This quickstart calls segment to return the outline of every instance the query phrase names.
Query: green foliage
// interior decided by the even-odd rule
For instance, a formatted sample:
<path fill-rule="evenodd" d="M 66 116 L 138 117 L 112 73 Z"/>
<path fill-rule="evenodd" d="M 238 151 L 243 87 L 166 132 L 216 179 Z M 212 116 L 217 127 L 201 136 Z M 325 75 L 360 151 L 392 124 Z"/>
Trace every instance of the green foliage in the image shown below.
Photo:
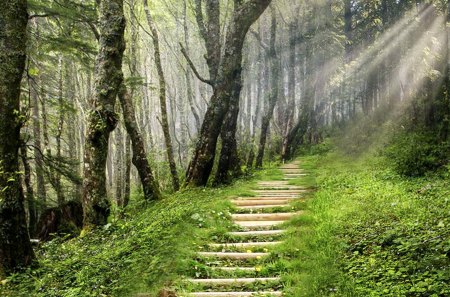
<path fill-rule="evenodd" d="M 298 296 L 448 296 L 450 292 L 450 234 L 448 214 L 450 210 L 449 198 L 450 188 L 446 178 L 432 177 L 417 179 L 406 179 L 387 166 L 381 157 L 365 157 L 360 160 L 351 159 L 337 154 L 331 154 L 316 161 L 319 169 L 315 171 L 318 176 L 318 190 L 309 205 L 310 215 L 314 223 L 310 235 L 304 238 L 307 257 L 304 263 L 306 277 L 302 278 L 300 284 L 306 290 Z"/>
<path fill-rule="evenodd" d="M 430 133 L 410 132 L 401 134 L 394 138 L 390 145 L 386 149 L 385 154 L 392 163 L 396 171 L 401 174 L 407 176 L 422 176 L 427 172 L 436 170 L 448 163 L 450 148 L 450 142 L 442 142 L 437 139 L 436 135 Z"/>

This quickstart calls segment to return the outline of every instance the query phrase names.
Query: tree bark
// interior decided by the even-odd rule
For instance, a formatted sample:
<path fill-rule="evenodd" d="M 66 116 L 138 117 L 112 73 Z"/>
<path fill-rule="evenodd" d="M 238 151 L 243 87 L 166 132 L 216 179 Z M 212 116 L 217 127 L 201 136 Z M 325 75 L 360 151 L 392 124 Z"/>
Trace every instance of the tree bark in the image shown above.
<path fill-rule="evenodd" d="M 222 145 L 219 160 L 218 166 L 215 178 L 215 185 L 224 184 L 228 184 L 233 178 L 242 174 L 237 148 L 236 132 L 237 126 L 237 120 L 239 112 L 239 106 L 240 92 L 242 87 L 241 84 L 241 74 L 239 69 L 239 74 L 237 74 L 236 80 L 232 88 L 232 92 L 230 100 L 230 105 L 222 127 L 221 134 Z"/>
<path fill-rule="evenodd" d="M 269 95 L 269 101 L 268 108 L 262 120 L 261 127 L 261 132 L 260 139 L 256 161 L 256 167 L 258 168 L 262 167 L 267 136 L 274 109 L 277 102 L 278 96 L 278 81 L 280 73 L 280 64 L 278 60 L 275 46 L 276 38 L 276 19 L 274 10 L 272 10 L 271 25 L 271 32 L 269 52 L 271 74 L 270 72 L 271 88 Z"/>
<path fill-rule="evenodd" d="M 126 147 L 125 152 L 125 187 L 123 201 L 123 205 L 121 205 L 122 209 L 128 205 L 130 199 L 131 181 L 131 164 L 132 160 L 131 151 L 130 145 L 131 139 L 129 135 L 128 136 L 127 134 L 125 143 Z"/>
<path fill-rule="evenodd" d="M 24 175 L 23 177 L 26 190 L 26 200 L 28 208 L 28 226 L 29 234 L 32 235 L 35 233 L 37 221 L 36 203 L 35 201 L 33 187 L 31 181 L 31 168 L 29 163 L 28 156 L 27 147 L 25 141 L 22 140 L 20 150 L 20 154 L 24 170 Z"/>
<path fill-rule="evenodd" d="M 20 86 L 26 58 L 26 30 L 28 18 L 26 0 L 5 0 L 0 3 L 0 23 L 2 27 L 0 35 L 0 155 L 0 280 L 19 267 L 30 265 L 34 256 L 29 237 L 24 206 L 24 198 L 19 171 L 20 130 L 23 123 L 20 113 Z"/>
<path fill-rule="evenodd" d="M 195 152 L 187 171 L 186 184 L 193 186 L 203 186 L 207 184 L 214 162 L 217 139 L 221 131 L 222 124 L 225 116 L 228 110 L 234 86 L 236 86 L 236 81 L 240 79 L 243 43 L 246 35 L 251 25 L 255 22 L 268 6 L 271 0 L 252 0 L 240 5 L 237 0 L 234 5 L 239 5 L 235 10 L 227 34 L 223 57 L 220 64 L 219 71 L 215 84 L 214 91 L 207 109 L 200 133 Z"/>
<path fill-rule="evenodd" d="M 147 159 L 147 155 L 142 137 L 137 125 L 134 108 L 130 94 L 128 93 L 124 84 L 122 85 L 118 95 L 121 105 L 126 129 L 131 141 L 133 154 L 132 161 L 138 172 L 142 185 L 145 199 L 150 200 L 156 200 L 161 198 L 161 194 L 158 186 L 155 180 L 149 163 Z M 129 176 L 128 172 L 125 176 Z"/>
<path fill-rule="evenodd" d="M 170 130 L 169 126 L 167 110 L 166 87 L 166 81 L 164 75 L 161 59 L 159 40 L 159 36 L 149 10 L 147 0 L 144 0 L 144 6 L 146 14 L 148 24 L 150 28 L 152 34 L 152 38 L 154 47 L 154 56 L 157 70 L 159 78 L 159 96 L 161 112 L 161 123 L 164 136 L 167 155 L 171 174 L 172 178 L 172 184 L 174 191 L 178 191 L 180 186 L 177 169 L 174 156 L 172 142 L 170 134 Z"/>
<path fill-rule="evenodd" d="M 287 149 L 287 140 L 289 132 L 292 128 L 294 119 L 295 106 L 296 92 L 295 88 L 296 74 L 295 70 L 296 60 L 296 36 L 297 30 L 296 22 L 292 22 L 289 27 L 289 53 L 288 86 L 288 107 L 286 117 L 286 123 L 285 128 L 283 132 L 283 139 L 281 155 L 283 162 L 284 160 L 285 153 Z"/>
<path fill-rule="evenodd" d="M 59 116 L 58 120 L 56 138 L 55 136 L 56 144 L 56 159 L 59 165 L 62 159 L 61 142 L 62 137 L 65 118 L 65 110 L 63 94 L 63 60 L 60 56 L 59 65 L 58 90 L 58 108 Z M 64 192 L 62 188 L 61 177 L 61 173 L 56 171 L 52 173 L 53 184 L 57 195 L 58 206 L 62 206 L 65 202 L 65 197 Z"/>
<path fill-rule="evenodd" d="M 36 176 L 37 200 L 44 205 L 46 204 L 46 191 L 44 175 L 43 158 L 43 152 L 41 142 L 41 130 L 40 119 L 39 100 L 38 96 L 37 85 L 31 82 L 29 86 L 33 105 L 32 109 L 33 121 L 34 150 L 34 157 Z"/>
<path fill-rule="evenodd" d="M 122 127 L 118 126 L 115 131 L 115 147 L 116 151 L 115 162 L 115 197 L 117 205 L 119 206 L 123 204 L 123 182 L 124 180 L 122 172 L 123 168 L 123 157 L 124 153 L 123 148 L 124 143 L 121 128 Z"/>
<path fill-rule="evenodd" d="M 84 167 L 83 206 L 84 215 L 83 222 L 84 228 L 106 224 L 110 211 L 110 203 L 107 197 L 105 167 L 108 154 L 108 142 L 110 134 L 115 128 L 117 123 L 117 118 L 114 107 L 119 89 L 123 81 L 122 62 L 125 45 L 124 37 L 125 19 L 123 9 L 123 0 L 102 0 L 100 4 L 100 49 L 96 60 L 95 77 L 95 91 L 93 96 L 92 109 L 89 116 L 86 140 Z"/>

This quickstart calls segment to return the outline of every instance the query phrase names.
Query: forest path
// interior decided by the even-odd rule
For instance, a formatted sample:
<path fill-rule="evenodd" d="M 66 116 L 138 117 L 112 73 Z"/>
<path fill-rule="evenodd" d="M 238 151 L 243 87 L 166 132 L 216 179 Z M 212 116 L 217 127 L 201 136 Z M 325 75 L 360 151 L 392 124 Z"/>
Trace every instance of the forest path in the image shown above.
<path fill-rule="evenodd" d="M 228 230 L 221 242 L 210 243 L 207 248 L 208 252 L 198 252 L 198 258 L 211 272 L 207 278 L 193 278 L 187 280 L 189 293 L 184 293 L 179 296 L 198 297 L 219 297 L 282 296 L 284 284 L 282 278 L 283 269 L 270 264 L 276 262 L 271 260 L 271 251 L 283 242 L 283 236 L 285 232 L 285 223 L 302 212 L 295 211 L 291 203 L 301 198 L 301 194 L 308 190 L 303 186 L 292 185 L 293 180 L 297 180 L 307 175 L 299 166 L 299 161 L 280 166 L 283 176 L 281 180 L 271 180 L 259 181 L 254 190 L 255 197 L 238 197 L 232 198 L 231 202 L 234 206 L 234 213 L 230 216 L 234 224 L 233 230 Z"/>

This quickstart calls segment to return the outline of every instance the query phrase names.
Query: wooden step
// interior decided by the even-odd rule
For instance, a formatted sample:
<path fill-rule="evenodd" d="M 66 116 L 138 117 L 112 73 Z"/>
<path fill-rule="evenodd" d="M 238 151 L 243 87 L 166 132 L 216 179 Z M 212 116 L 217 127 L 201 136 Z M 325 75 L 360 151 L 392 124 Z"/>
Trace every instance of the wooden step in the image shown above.
<path fill-rule="evenodd" d="M 286 221 L 238 221 L 234 223 L 236 224 L 243 228 L 252 230 L 259 229 L 268 229 L 275 226 L 279 225 L 285 222 Z"/>
<path fill-rule="evenodd" d="M 267 282 L 274 281 L 272 282 L 280 281 L 280 277 L 267 277 L 265 278 L 242 278 L 226 279 L 222 278 L 218 279 L 190 279 L 188 280 L 190 283 L 208 285 L 210 286 L 217 285 L 217 286 L 224 285 L 241 285 L 250 284 L 258 282 Z"/>
<path fill-rule="evenodd" d="M 289 204 L 274 204 L 270 205 L 256 205 L 244 206 L 240 206 L 236 207 L 236 209 L 243 210 L 257 210 L 275 208 L 282 208 L 289 207 Z"/>
<path fill-rule="evenodd" d="M 265 205 L 288 204 L 290 200 L 286 199 L 271 199 L 273 200 L 265 199 L 248 199 L 246 200 L 233 200 L 231 201 L 234 205 L 239 206 L 258 206 Z"/>
<path fill-rule="evenodd" d="M 257 183 L 257 185 L 289 185 L 289 183 L 285 181 L 281 180 L 279 181 L 262 181 Z"/>
<path fill-rule="evenodd" d="M 272 196 L 263 196 L 245 197 L 239 197 L 235 199 L 234 200 L 234 201 L 238 200 L 240 201 L 261 200 L 278 200 L 276 201 L 283 200 L 292 200 L 300 198 L 298 196 L 298 195 L 293 196 L 293 195 L 284 195 L 278 196 L 279 195 L 271 197 Z"/>
<path fill-rule="evenodd" d="M 268 194 L 299 194 L 303 193 L 308 190 L 307 189 L 303 187 L 299 187 L 296 189 L 292 189 L 280 190 L 282 189 L 274 190 L 252 190 L 257 193 Z"/>
<path fill-rule="evenodd" d="M 255 189 L 260 190 L 275 190 L 279 191 L 296 190 L 303 190 L 303 188 L 302 187 L 294 186 L 259 186 L 259 187 Z"/>
<path fill-rule="evenodd" d="M 305 173 L 284 173 L 284 176 L 287 177 L 297 177 L 306 176 L 309 174 Z"/>
<path fill-rule="evenodd" d="M 286 232 L 286 230 L 264 230 L 260 231 L 246 231 L 230 232 L 226 233 L 229 235 L 236 236 L 244 236 L 242 237 L 249 236 L 263 236 L 278 235 L 282 234 Z"/>
<path fill-rule="evenodd" d="M 221 258 L 239 260 L 254 259 L 258 259 L 270 255 L 270 253 L 249 253 L 229 252 L 200 252 L 197 254 L 204 257 L 213 258 Z"/>
<path fill-rule="evenodd" d="M 232 220 L 236 222 L 239 221 L 282 221 L 287 220 L 293 217 L 294 216 L 299 215 L 296 213 L 269 213 L 265 214 L 235 214 L 231 215 Z"/>
<path fill-rule="evenodd" d="M 190 293 L 186 296 L 191 297 L 249 297 L 264 296 L 264 297 L 268 296 L 273 297 L 278 296 L 282 296 L 282 292 L 278 291 L 273 291 L 275 292 L 266 291 L 268 292 L 198 292 Z"/>
<path fill-rule="evenodd" d="M 225 271 L 230 272 L 237 272 L 241 271 L 246 272 L 254 272 L 256 271 L 256 267 L 242 267 L 238 266 L 228 267 L 221 266 L 219 267 L 211 267 L 212 269 Z"/>
<path fill-rule="evenodd" d="M 209 244 L 208 247 L 221 248 L 219 247 L 226 248 L 244 248 L 261 247 L 277 245 L 277 244 L 283 243 L 279 241 L 274 241 L 272 242 L 250 242 L 230 243 Z"/>

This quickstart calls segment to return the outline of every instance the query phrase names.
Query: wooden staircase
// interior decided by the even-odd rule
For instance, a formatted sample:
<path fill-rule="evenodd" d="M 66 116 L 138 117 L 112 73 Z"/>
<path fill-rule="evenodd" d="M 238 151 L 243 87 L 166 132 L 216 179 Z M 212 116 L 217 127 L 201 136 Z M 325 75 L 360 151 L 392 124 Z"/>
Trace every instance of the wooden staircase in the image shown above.
<path fill-rule="evenodd" d="M 262 181 L 257 184 L 256 197 L 237 197 L 230 201 L 240 213 L 232 214 L 231 218 L 238 230 L 228 232 L 227 236 L 238 238 L 239 242 L 211 243 L 208 247 L 209 251 L 197 253 L 200 258 L 207 259 L 206 263 L 215 263 L 226 260 L 226 266 L 212 266 L 211 269 L 232 273 L 236 272 L 249 274 L 249 277 L 229 278 L 195 278 L 186 280 L 191 285 L 203 289 L 197 292 L 185 293 L 180 293 L 179 296 L 192 297 L 267 297 L 282 296 L 283 283 L 280 274 L 269 277 L 256 277 L 254 263 L 271 255 L 270 249 L 277 245 L 282 243 L 282 237 L 284 233 L 283 224 L 292 218 L 301 214 L 301 212 L 293 212 L 290 204 L 293 200 L 301 199 L 301 195 L 307 191 L 304 187 L 289 185 L 290 180 L 305 176 L 305 172 L 299 168 L 299 164 L 295 162 L 284 165 L 280 168 L 284 175 L 283 180 L 271 181 Z M 251 252 L 252 248 L 261 249 L 265 252 Z M 245 290 L 249 287 L 259 290 Z M 269 212 L 272 208 L 275 212 Z"/>

